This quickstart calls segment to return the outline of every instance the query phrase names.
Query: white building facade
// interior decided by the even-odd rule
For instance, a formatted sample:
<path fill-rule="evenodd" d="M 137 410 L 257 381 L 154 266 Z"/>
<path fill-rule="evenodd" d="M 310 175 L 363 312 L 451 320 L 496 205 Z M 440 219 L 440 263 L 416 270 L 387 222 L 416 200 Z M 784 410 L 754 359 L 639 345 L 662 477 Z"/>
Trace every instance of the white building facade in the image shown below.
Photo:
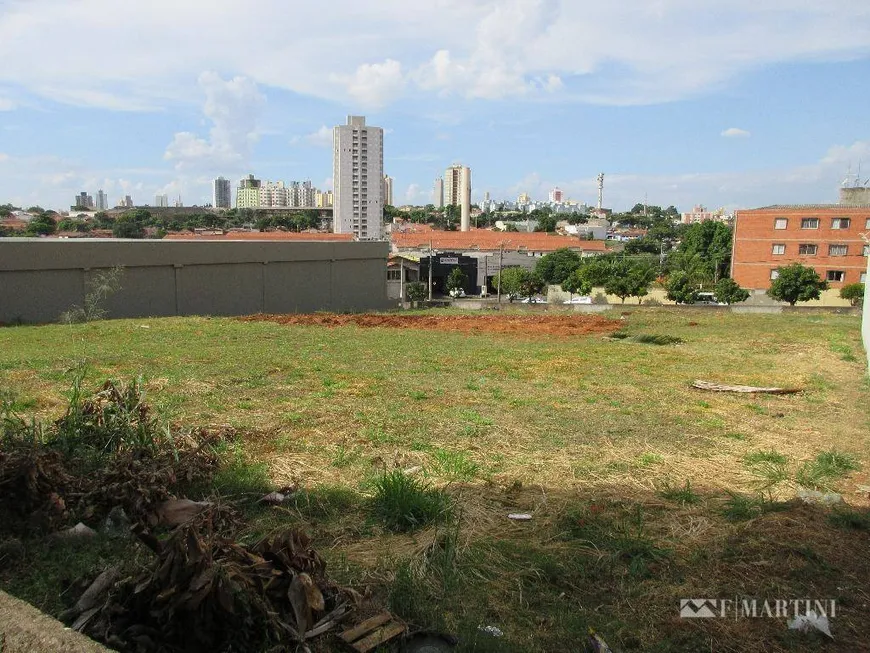
<path fill-rule="evenodd" d="M 383 236 L 383 129 L 366 125 L 364 116 L 348 116 L 347 124 L 334 127 L 333 134 L 334 146 L 333 189 L 333 229 L 335 233 L 352 233 L 358 240 L 380 240 Z"/>

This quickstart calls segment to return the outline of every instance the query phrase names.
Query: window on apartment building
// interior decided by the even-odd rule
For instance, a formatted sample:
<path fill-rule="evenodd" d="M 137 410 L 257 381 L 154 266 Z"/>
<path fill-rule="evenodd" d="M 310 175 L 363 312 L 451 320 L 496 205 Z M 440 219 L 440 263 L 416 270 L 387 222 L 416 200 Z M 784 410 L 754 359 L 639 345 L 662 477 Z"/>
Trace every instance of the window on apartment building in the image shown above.
<path fill-rule="evenodd" d="M 801 229 L 819 229 L 819 218 L 803 218 L 801 222 Z"/>
<path fill-rule="evenodd" d="M 846 256 L 848 252 L 848 246 L 841 244 L 833 244 L 829 246 L 829 256 Z"/>
<path fill-rule="evenodd" d="M 779 276 L 779 270 L 777 269 L 772 269 L 770 272 L 770 279 L 772 280 L 776 280 Z"/>
<path fill-rule="evenodd" d="M 785 254 L 786 248 L 786 244 L 774 244 L 772 247 L 772 255 L 781 255 Z"/>
<path fill-rule="evenodd" d="M 401 281 L 401 270 L 387 270 L 387 281 Z"/>
<path fill-rule="evenodd" d="M 865 229 L 866 229 L 870 230 L 870 218 L 867 218 L 865 222 Z"/>
<path fill-rule="evenodd" d="M 866 283 L 866 273 L 861 273 L 860 276 L 860 283 Z"/>
<path fill-rule="evenodd" d="M 774 228 L 778 230 L 783 230 L 787 228 L 788 222 L 788 218 L 776 218 L 775 221 Z"/>
<path fill-rule="evenodd" d="M 831 228 L 834 230 L 845 229 L 849 229 L 852 221 L 848 218 L 833 218 Z"/>
<path fill-rule="evenodd" d="M 862 254 L 865 258 L 866 257 L 870 256 L 870 245 L 864 245 Z"/>
<path fill-rule="evenodd" d="M 814 244 L 799 244 L 799 255 L 817 255 L 818 246 Z"/>
<path fill-rule="evenodd" d="M 834 270 L 828 270 L 826 274 L 826 280 L 830 282 L 840 282 L 844 280 L 845 275 L 844 271 Z"/>

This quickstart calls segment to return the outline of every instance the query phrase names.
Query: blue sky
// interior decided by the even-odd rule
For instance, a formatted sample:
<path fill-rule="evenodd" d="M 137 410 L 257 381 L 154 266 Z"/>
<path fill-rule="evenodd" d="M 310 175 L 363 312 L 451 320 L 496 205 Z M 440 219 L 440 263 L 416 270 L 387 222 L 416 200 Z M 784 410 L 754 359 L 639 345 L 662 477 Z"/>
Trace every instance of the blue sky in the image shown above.
<path fill-rule="evenodd" d="M 331 185 L 331 128 L 352 112 L 385 129 L 385 171 L 395 178 L 395 204 L 430 202 L 433 179 L 454 161 L 473 168 L 473 197 L 513 198 L 521 191 L 541 200 L 557 184 L 573 199 L 594 203 L 596 173 L 605 172 L 605 204 L 620 211 L 643 199 L 688 210 L 692 205 L 742 207 L 781 203 L 832 202 L 850 163 L 870 177 L 870 8 L 866 0 L 813 1 L 659 0 L 604 3 L 581 0 L 398 0 L 295 2 L 253 0 L 243 5 L 223 0 L 152 0 L 136 4 L 109 0 L 0 0 L 0 202 L 67 208 L 76 192 L 106 189 L 112 203 L 128 192 L 137 203 L 153 203 L 155 194 L 181 195 L 186 205 L 210 201 L 210 179 L 219 174 L 236 180 L 248 173 L 270 180 L 310 179 L 321 189 Z"/>

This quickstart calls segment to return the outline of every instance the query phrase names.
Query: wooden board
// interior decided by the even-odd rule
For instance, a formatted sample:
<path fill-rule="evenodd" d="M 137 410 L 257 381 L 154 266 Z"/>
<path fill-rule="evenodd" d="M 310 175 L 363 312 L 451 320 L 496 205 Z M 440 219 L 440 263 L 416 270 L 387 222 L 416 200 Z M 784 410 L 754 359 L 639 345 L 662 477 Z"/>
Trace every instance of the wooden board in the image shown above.
<path fill-rule="evenodd" d="M 718 384 L 706 381 L 697 380 L 692 383 L 692 387 L 697 389 L 718 392 L 751 393 L 760 393 L 782 395 L 799 393 L 802 389 L 794 388 L 760 387 L 737 385 L 728 385 Z"/>
<path fill-rule="evenodd" d="M 363 639 L 356 642 L 352 645 L 354 649 L 360 653 L 366 653 L 371 650 L 397 636 L 405 632 L 405 626 L 397 622 L 392 622 L 378 629 Z"/>
<path fill-rule="evenodd" d="M 367 653 L 390 640 L 402 634 L 407 630 L 405 624 L 395 619 L 391 613 L 385 611 L 366 620 L 339 635 L 340 639 L 358 653 Z"/>
<path fill-rule="evenodd" d="M 362 637 L 372 630 L 386 623 L 392 619 L 392 615 L 388 612 L 383 612 L 364 621 L 352 628 L 340 634 L 340 638 L 347 643 L 354 642 Z"/>

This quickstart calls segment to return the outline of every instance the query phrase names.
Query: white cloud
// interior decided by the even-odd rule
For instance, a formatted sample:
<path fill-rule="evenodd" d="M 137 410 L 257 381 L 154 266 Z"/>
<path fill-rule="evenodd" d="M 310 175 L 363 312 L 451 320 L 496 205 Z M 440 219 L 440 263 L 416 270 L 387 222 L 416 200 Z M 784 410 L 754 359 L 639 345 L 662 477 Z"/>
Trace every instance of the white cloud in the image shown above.
<path fill-rule="evenodd" d="M 347 85 L 347 90 L 350 96 L 368 108 L 377 108 L 388 104 L 400 95 L 405 85 L 405 80 L 400 62 L 392 59 L 386 59 L 383 63 L 363 64 L 359 66 Z"/>
<path fill-rule="evenodd" d="M 748 131 L 740 128 L 735 127 L 731 127 L 721 132 L 720 136 L 727 138 L 748 138 L 752 133 Z"/>
<path fill-rule="evenodd" d="M 190 132 L 177 132 L 166 150 L 163 158 L 175 162 L 176 169 L 180 170 L 188 168 L 215 169 L 226 167 L 237 169 L 249 158 L 252 145 L 258 140 L 256 125 L 260 107 L 265 100 L 253 81 L 244 77 L 237 77 L 225 81 L 213 71 L 200 74 L 199 84 L 206 97 L 202 112 L 212 124 L 208 138 L 202 138 Z"/>
<path fill-rule="evenodd" d="M 7 154 L 0 152 L 0 162 L 5 162 L 9 160 L 10 158 L 11 157 Z"/>
<path fill-rule="evenodd" d="M 333 144 L 333 130 L 325 125 L 322 125 L 319 129 L 311 133 L 301 137 L 295 137 L 290 141 L 291 145 L 302 143 L 318 147 L 331 147 Z"/>
<path fill-rule="evenodd" d="M 416 183 L 411 183 L 408 187 L 405 194 L 405 198 L 407 202 L 413 204 L 420 198 L 421 194 L 421 190 L 420 185 Z"/>
<path fill-rule="evenodd" d="M 7 98 L 0 97 L 0 112 L 11 111 L 15 109 L 17 105 L 11 100 Z"/>
<path fill-rule="evenodd" d="M 837 0 L 835 11 L 824 0 L 708 0 L 700 4 L 679 0 L 628 0 L 606 3 L 595 0 L 441 0 L 410 5 L 404 0 L 381 0 L 371 3 L 342 0 L 295 4 L 291 12 L 281 0 L 256 0 L 252 12 L 265 20 L 250 22 L 226 20 L 239 10 L 231 0 L 150 0 L 146 3 L 120 3 L 115 0 L 44 0 L 6 3 L 0 18 L 0 83 L 53 101 L 118 110 L 143 110 L 197 97 L 193 81 L 202 70 L 215 70 L 293 92 L 377 108 L 408 94 L 408 84 L 439 94 L 492 99 L 514 96 L 536 99 L 633 104 L 667 101 L 713 91 L 735 78 L 767 65 L 799 61 L 844 61 L 870 55 L 870 5 L 864 0 Z M 67 42 L 71 25 L 88 24 L 88 40 L 62 52 L 32 46 L 33 33 L 46 42 Z M 320 25 L 328 14 L 329 30 L 298 30 L 298 25 Z M 246 47 L 231 47 L 242 38 Z"/>

